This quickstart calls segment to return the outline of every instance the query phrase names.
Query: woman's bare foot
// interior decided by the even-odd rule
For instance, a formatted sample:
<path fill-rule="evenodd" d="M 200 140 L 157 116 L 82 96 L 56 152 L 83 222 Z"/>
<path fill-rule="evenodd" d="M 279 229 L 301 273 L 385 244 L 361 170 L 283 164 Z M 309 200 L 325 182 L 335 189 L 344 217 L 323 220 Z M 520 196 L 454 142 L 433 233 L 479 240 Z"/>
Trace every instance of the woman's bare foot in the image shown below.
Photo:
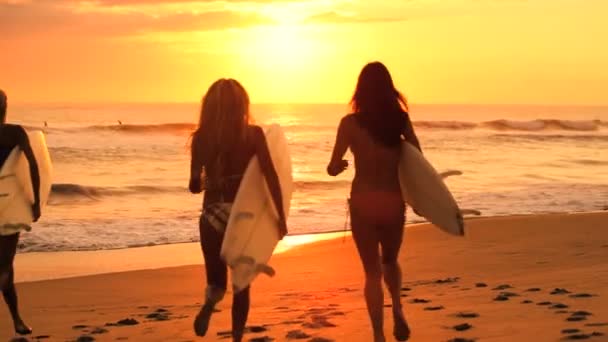
<path fill-rule="evenodd" d="M 402 312 L 393 312 L 394 325 L 394 329 L 393 333 L 396 340 L 399 341 L 407 341 L 411 334 L 409 327 L 405 318 Z"/>
<path fill-rule="evenodd" d="M 378 333 L 380 334 L 374 334 L 374 342 L 386 342 L 386 339 L 383 333 Z"/>
<path fill-rule="evenodd" d="M 20 335 L 27 335 L 31 334 L 33 330 L 22 321 L 24 320 L 18 319 L 19 320 L 15 321 L 14 326 L 15 332 Z"/>
<path fill-rule="evenodd" d="M 205 303 L 198 314 L 195 319 L 194 324 L 194 328 L 196 335 L 202 337 L 206 335 L 208 329 L 211 316 L 214 310 L 214 304 Z"/>

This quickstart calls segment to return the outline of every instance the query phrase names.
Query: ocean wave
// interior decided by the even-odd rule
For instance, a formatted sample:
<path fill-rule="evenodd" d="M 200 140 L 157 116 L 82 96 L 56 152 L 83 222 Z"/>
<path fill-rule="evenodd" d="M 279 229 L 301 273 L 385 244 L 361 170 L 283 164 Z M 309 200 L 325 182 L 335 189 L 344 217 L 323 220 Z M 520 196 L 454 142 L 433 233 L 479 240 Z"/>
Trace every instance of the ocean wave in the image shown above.
<path fill-rule="evenodd" d="M 87 128 L 88 130 L 121 132 L 138 134 L 136 133 L 188 133 L 194 131 L 196 128 L 196 124 L 190 123 L 166 123 L 162 124 L 144 124 L 140 125 L 136 124 L 127 124 L 105 125 L 101 125 L 91 126 Z"/>
<path fill-rule="evenodd" d="M 105 197 L 116 196 L 144 195 L 149 194 L 172 193 L 187 193 L 186 187 L 157 186 L 147 185 L 137 185 L 121 187 L 103 187 L 89 186 L 77 184 L 66 183 L 52 184 L 51 195 L 52 199 L 56 200 L 60 198 L 67 199 L 82 199 L 99 200 Z M 298 181 L 294 183 L 296 190 L 304 191 L 313 190 L 329 190 L 351 185 L 349 181 Z"/>
<path fill-rule="evenodd" d="M 294 183 L 296 189 L 301 191 L 304 190 L 327 190 L 350 186 L 351 182 L 343 180 L 337 181 L 316 181 L 310 180 L 312 181 L 297 181 Z"/>
<path fill-rule="evenodd" d="M 525 140 L 537 142 L 563 141 L 564 142 L 608 142 L 608 135 L 602 134 L 548 134 L 526 133 L 499 133 L 489 136 L 492 138 L 500 139 L 501 142 L 507 141 L 511 141 L 515 142 L 521 140 Z"/>
<path fill-rule="evenodd" d="M 603 130 L 608 129 L 608 121 L 596 120 L 569 120 L 547 119 L 522 120 L 498 119 L 484 122 L 458 121 L 418 120 L 413 122 L 415 128 L 423 130 L 452 130 L 456 131 L 465 130 L 521 131 L 537 132 L 550 131 L 574 131 L 585 132 Z M 146 124 L 128 124 L 98 125 L 76 128 L 45 128 L 45 132 L 81 132 L 82 130 L 137 134 L 177 134 L 182 135 L 190 133 L 196 129 L 196 123 L 178 123 Z M 307 132 L 319 132 L 328 130 L 333 131 L 337 127 L 325 125 L 303 124 L 298 123 L 285 125 L 286 131 L 294 133 Z"/>
<path fill-rule="evenodd" d="M 169 193 L 178 192 L 185 192 L 187 188 L 175 187 L 162 187 L 156 186 L 138 185 L 122 187 L 100 187 L 80 185 L 78 184 L 63 183 L 61 184 L 53 184 L 51 190 L 51 197 L 56 200 L 58 197 L 69 198 L 75 198 L 98 199 L 105 196 L 124 196 L 140 194 Z"/>

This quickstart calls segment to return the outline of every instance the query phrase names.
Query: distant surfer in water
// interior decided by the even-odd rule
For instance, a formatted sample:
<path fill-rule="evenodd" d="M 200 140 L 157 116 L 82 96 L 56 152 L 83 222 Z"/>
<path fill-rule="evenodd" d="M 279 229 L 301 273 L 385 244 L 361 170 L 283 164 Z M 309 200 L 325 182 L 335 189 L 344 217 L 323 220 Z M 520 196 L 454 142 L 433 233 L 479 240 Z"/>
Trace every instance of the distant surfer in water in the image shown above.
<path fill-rule="evenodd" d="M 372 325 L 375 342 L 386 342 L 383 330 L 383 315 L 384 305 L 382 285 L 383 276 L 392 298 L 392 307 L 394 323 L 394 336 L 399 341 L 406 341 L 411 334 L 403 312 L 400 293 L 402 275 L 398 261 L 398 257 L 403 237 L 405 218 L 405 206 L 400 187 L 398 175 L 398 167 L 402 138 L 421 149 L 409 117 L 407 102 L 404 96 L 395 88 L 388 69 L 382 63 L 374 62 L 365 66 L 359 76 L 357 86 L 351 102 L 353 112 L 342 119 L 337 131 L 337 136 L 331 160 L 327 168 L 328 175 L 336 176 L 348 168 L 348 162 L 342 159 L 349 148 L 354 155 L 355 175 L 351 188 L 350 209 L 352 232 L 365 272 L 365 298 Z"/>
<path fill-rule="evenodd" d="M 227 288 L 227 266 L 220 256 L 223 239 L 231 208 L 246 168 L 253 156 L 257 156 L 278 213 L 280 213 L 279 223 L 281 239 L 287 233 L 282 196 L 278 176 L 272 162 L 263 130 L 258 126 L 250 124 L 249 107 L 249 97 L 241 84 L 234 79 L 220 79 L 211 85 L 203 99 L 198 127 L 192 136 L 191 157 L 191 172 L 189 188 L 192 193 L 198 194 L 205 190 L 202 213 L 199 226 L 201 243 L 205 262 L 207 285 L 205 302 L 194 322 L 195 333 L 199 336 L 204 336 L 208 329 L 210 319 L 216 304 L 223 298 Z M 232 323 L 233 341 L 242 341 L 250 304 L 250 289 L 248 288 L 234 295 L 232 309 Z"/>
<path fill-rule="evenodd" d="M 18 311 L 18 300 L 14 280 L 13 262 L 16 252 L 19 239 L 19 230 L 15 231 L 12 227 L 5 227 L 2 223 L 2 218 L 0 215 L 0 286 L 4 299 L 7 304 L 13 320 L 15 332 L 22 335 L 31 334 L 32 329 L 25 324 Z M 37 221 L 40 216 L 40 198 L 39 194 L 40 180 L 38 167 L 30 145 L 28 137 L 25 131 L 21 126 L 6 124 L 7 102 L 7 98 L 4 92 L 0 89 L 0 168 L 2 167 L 13 149 L 18 146 L 24 153 L 29 163 L 30 167 L 31 180 L 35 196 L 35 202 L 32 206 L 34 221 Z"/>

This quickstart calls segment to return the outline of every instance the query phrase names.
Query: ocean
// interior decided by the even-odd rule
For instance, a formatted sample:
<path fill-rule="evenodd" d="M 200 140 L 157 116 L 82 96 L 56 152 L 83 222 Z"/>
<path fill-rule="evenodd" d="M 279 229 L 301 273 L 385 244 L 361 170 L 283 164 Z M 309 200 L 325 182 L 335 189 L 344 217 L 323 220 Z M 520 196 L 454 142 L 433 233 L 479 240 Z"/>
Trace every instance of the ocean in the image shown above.
<path fill-rule="evenodd" d="M 187 192 L 189 172 L 189 136 L 198 118 L 199 104 L 37 105 L 9 105 L 9 122 L 45 130 L 54 167 L 53 192 L 41 219 L 31 232 L 22 235 L 19 252 L 112 249 L 199 241 L 198 219 L 202 205 L 202 196 Z M 412 105 L 410 112 L 425 155 L 438 171 L 459 170 L 463 175 L 449 177 L 446 182 L 462 208 L 480 210 L 483 216 L 608 210 L 608 107 L 582 107 L 470 105 Z M 296 188 L 288 223 L 291 235 L 344 230 L 346 226 L 346 202 L 353 173 L 352 168 L 338 177 L 330 177 L 324 172 L 332 150 L 337 123 L 348 110 L 345 104 L 252 105 L 252 114 L 257 124 L 278 123 L 285 128 L 290 144 Z M 408 222 L 421 222 L 425 220 L 408 211 Z"/>

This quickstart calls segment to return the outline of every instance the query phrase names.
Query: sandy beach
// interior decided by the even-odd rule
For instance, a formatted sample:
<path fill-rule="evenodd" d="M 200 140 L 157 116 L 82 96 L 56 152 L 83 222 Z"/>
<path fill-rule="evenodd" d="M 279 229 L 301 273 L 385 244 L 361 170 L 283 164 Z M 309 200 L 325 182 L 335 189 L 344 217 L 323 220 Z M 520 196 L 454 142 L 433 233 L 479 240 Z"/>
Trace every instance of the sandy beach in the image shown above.
<path fill-rule="evenodd" d="M 400 260 L 404 270 L 403 297 L 407 317 L 413 330 L 411 341 L 551 341 L 588 338 L 594 341 L 608 341 L 608 213 L 558 214 L 471 219 L 467 223 L 467 238 L 452 237 L 427 224 L 408 226 Z M 99 341 L 213 341 L 224 340 L 230 325 L 230 296 L 218 306 L 220 311 L 214 315 L 207 337 L 201 339 L 194 336 L 191 323 L 202 301 L 205 281 L 202 265 L 193 265 L 39 281 L 25 281 L 18 284 L 23 315 L 35 330 L 30 340 L 69 341 L 92 341 L 81 336 L 90 336 Z M 295 247 L 273 257 L 272 264 L 277 270 L 276 278 L 261 277 L 254 283 L 247 341 L 370 341 L 371 331 L 362 295 L 363 275 L 352 239 L 348 236 Z M 26 265 L 49 265 L 55 253 L 17 256 L 17 272 L 27 273 Z M 6 308 L 0 305 L 0 340 L 10 340 L 13 336 Z M 143 249 L 137 257 L 165 260 L 174 258 L 177 249 L 159 254 L 159 249 Z M 198 249 L 190 243 L 179 248 L 184 255 L 176 257 L 184 262 L 202 260 Z M 123 250 L 100 252 L 99 260 L 130 261 Z M 386 335 L 392 341 L 392 325 L 387 304 Z M 92 259 L 88 267 L 95 270 L 97 259 Z M 73 255 L 53 258 L 57 260 L 69 258 L 73 264 Z"/>

